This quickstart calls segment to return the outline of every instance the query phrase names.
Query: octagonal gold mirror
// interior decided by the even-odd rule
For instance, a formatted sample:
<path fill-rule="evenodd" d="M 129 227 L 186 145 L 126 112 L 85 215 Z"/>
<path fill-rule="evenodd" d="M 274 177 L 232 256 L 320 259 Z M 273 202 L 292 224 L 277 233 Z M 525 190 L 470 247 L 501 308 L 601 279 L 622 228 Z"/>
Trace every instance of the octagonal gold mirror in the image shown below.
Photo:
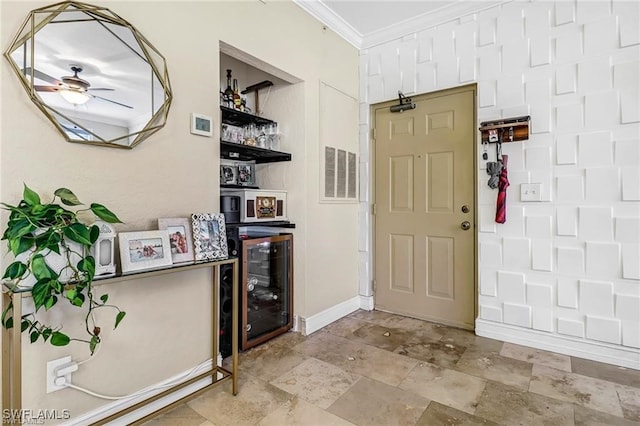
<path fill-rule="evenodd" d="M 69 142 L 124 148 L 132 148 L 165 126 L 172 97 L 166 62 L 161 53 L 153 47 L 149 41 L 128 22 L 106 8 L 73 1 L 66 1 L 31 11 L 5 54 L 31 99 Z"/>

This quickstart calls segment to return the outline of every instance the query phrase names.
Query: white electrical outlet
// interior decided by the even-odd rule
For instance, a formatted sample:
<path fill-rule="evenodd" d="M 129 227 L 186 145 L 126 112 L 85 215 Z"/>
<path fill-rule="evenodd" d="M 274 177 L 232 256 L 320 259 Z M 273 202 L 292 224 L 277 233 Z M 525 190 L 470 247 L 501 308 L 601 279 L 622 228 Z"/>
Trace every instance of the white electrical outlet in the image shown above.
<path fill-rule="evenodd" d="M 59 367 L 72 362 L 71 356 L 68 356 L 61 358 L 47 362 L 47 376 L 46 374 L 47 381 L 46 392 L 49 393 L 57 391 L 65 388 L 67 386 L 60 386 L 55 384 L 56 374 L 56 369 Z M 66 383 L 71 383 L 71 372 L 70 374 L 65 375 Z"/>
<path fill-rule="evenodd" d="M 520 185 L 521 198 L 519 199 L 524 202 L 527 201 L 542 201 L 542 196 L 541 192 L 542 188 L 542 183 L 528 183 L 526 184 L 524 183 Z"/>

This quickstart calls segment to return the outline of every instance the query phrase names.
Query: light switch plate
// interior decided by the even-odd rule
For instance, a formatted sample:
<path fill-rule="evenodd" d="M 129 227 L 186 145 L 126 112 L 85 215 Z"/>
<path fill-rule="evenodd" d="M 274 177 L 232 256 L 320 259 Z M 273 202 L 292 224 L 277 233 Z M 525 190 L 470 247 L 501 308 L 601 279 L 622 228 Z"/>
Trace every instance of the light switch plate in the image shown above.
<path fill-rule="evenodd" d="M 525 202 L 530 201 L 542 201 L 542 183 L 524 183 L 520 185 L 521 201 Z"/>

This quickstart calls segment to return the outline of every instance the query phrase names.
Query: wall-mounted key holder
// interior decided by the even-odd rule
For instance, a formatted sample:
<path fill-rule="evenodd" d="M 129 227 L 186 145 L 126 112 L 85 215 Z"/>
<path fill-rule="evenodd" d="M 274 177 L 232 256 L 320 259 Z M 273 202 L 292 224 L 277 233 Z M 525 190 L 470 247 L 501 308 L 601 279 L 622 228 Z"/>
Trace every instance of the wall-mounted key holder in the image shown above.
<path fill-rule="evenodd" d="M 482 143 L 514 142 L 519 141 L 528 140 L 529 136 L 529 132 L 530 116 L 522 116 L 518 117 L 493 120 L 480 123 L 481 139 Z"/>

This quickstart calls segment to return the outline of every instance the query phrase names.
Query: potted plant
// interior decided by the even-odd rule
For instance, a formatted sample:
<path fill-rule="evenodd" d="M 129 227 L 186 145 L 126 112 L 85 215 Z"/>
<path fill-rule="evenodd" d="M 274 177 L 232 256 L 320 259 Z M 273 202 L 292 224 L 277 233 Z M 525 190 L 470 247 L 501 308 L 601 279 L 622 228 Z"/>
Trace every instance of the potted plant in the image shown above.
<path fill-rule="evenodd" d="M 83 205 L 73 192 L 65 188 L 58 188 L 50 203 L 43 203 L 39 195 L 24 184 L 23 200 L 16 206 L 2 203 L 3 208 L 10 211 L 7 227 L 1 240 L 7 240 L 9 250 L 16 260 L 7 267 L 2 278 L 5 287 L 10 292 L 24 291 L 30 287 L 35 308 L 34 312 L 24 314 L 19 320 L 21 331 L 29 333 L 31 344 L 41 338 L 56 346 L 64 346 L 73 341 L 87 342 L 92 355 L 100 341 L 100 328 L 95 322 L 93 313 L 96 309 L 108 308 L 116 310 L 115 329 L 125 316 L 125 312 L 114 305 L 107 304 L 108 295 L 104 294 L 96 300 L 92 287 L 95 271 L 95 260 L 89 253 L 91 247 L 99 237 L 99 227 L 95 225 L 86 225 L 79 220 L 78 213 L 89 211 L 102 220 L 111 223 L 122 223 L 115 214 L 101 204 L 93 203 L 88 208 L 73 211 L 63 207 Z M 38 320 L 36 314 L 42 308 L 48 311 L 61 299 L 67 299 L 72 305 L 86 310 L 85 322 L 87 337 L 70 337 L 61 331 L 62 327 L 53 327 Z M 10 302 L 2 313 L 1 321 L 4 328 L 12 328 L 17 321 L 13 317 L 13 306 Z M 61 204 L 55 203 L 56 198 L 60 200 Z"/>

